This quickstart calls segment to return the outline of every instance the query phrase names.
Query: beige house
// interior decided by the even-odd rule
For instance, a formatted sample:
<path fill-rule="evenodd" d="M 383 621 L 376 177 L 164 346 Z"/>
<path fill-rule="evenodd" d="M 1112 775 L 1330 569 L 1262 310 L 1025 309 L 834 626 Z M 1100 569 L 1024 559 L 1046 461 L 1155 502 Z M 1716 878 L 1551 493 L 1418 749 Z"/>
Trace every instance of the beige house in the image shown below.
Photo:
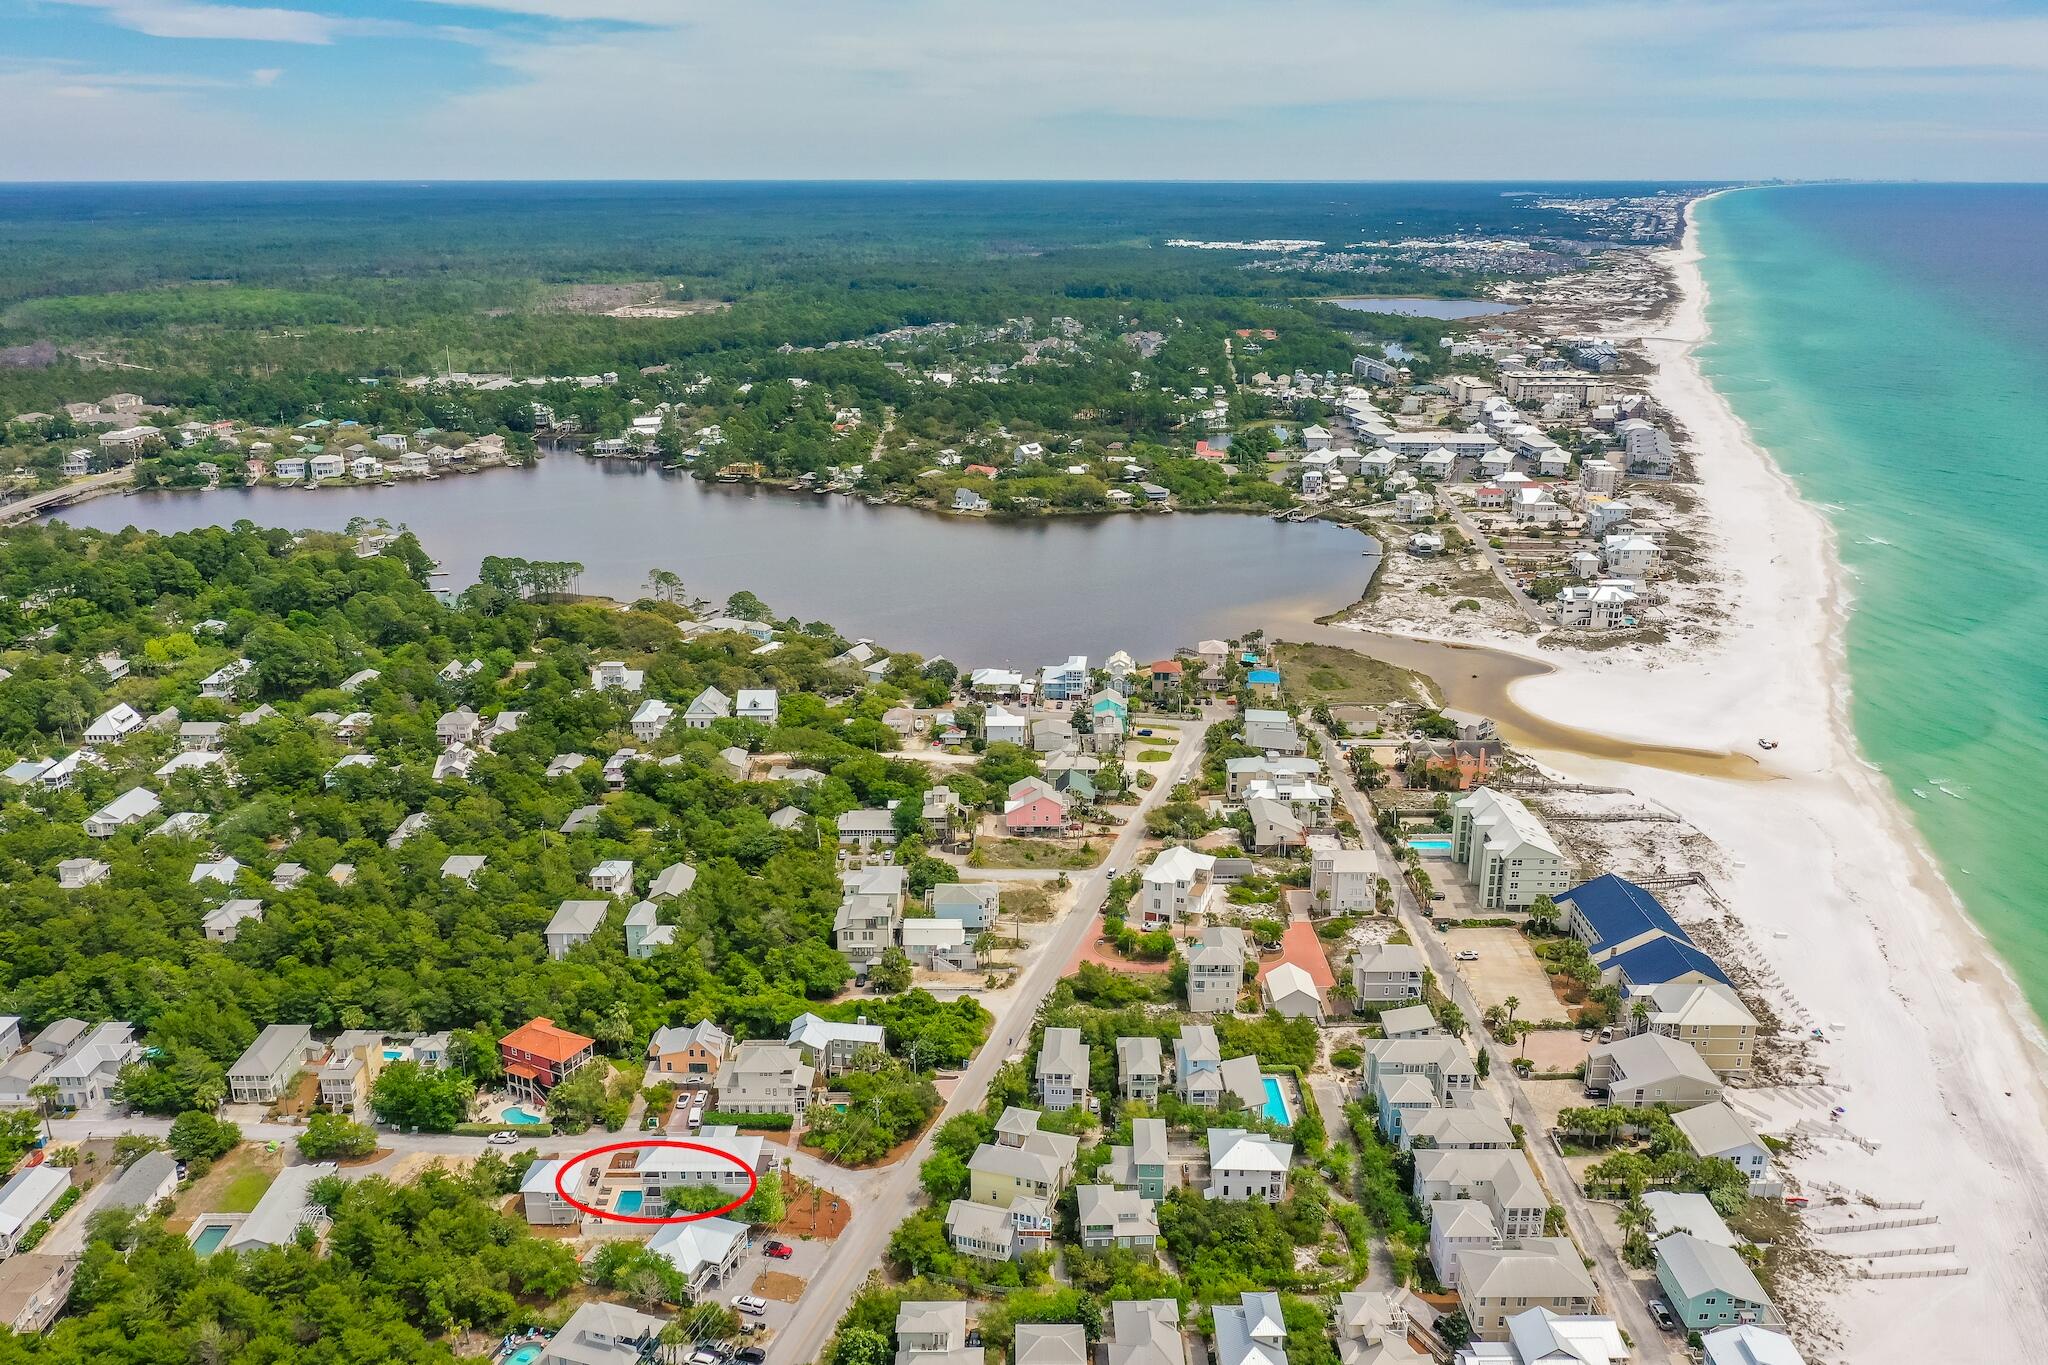
<path fill-rule="evenodd" d="M 1662 1104 L 1683 1107 L 1698 1106 L 1721 1098 L 1723 1084 L 1692 1046 L 1650 1031 L 1595 1047 L 1588 1056 L 1584 1083 L 1589 1094 L 1604 1095 L 1610 1105 L 1638 1107 Z"/>
<path fill-rule="evenodd" d="M 1721 981 L 1700 982 L 1673 982 L 1634 992 L 1628 1012 L 1633 1033 L 1650 1032 L 1690 1045 L 1715 1074 L 1727 1080 L 1747 1078 L 1752 1072 L 1759 1024 L 1732 988 Z M 1633 1009 L 1635 1001 L 1647 1004 L 1648 1012 L 1638 1020 Z"/>
<path fill-rule="evenodd" d="M 738 1044 L 718 1074 L 718 1109 L 723 1112 L 785 1114 L 800 1120 L 810 1097 L 815 1072 L 797 1049 L 784 1043 L 751 1040 Z"/>
<path fill-rule="evenodd" d="M 1532 1238 L 1513 1249 L 1465 1251 L 1459 1258 L 1459 1295 L 1478 1341 L 1507 1341 L 1509 1319 L 1533 1308 L 1545 1308 L 1564 1316 L 1588 1316 L 1596 1311 L 1597 1290 L 1570 1238 Z"/>

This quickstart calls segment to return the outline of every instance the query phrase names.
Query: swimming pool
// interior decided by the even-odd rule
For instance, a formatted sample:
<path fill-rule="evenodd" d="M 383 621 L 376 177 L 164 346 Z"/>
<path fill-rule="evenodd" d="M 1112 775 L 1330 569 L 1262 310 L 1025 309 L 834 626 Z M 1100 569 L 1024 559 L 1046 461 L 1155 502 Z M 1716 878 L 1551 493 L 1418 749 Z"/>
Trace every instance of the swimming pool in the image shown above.
<path fill-rule="evenodd" d="M 501 1365 L 531 1365 L 538 1360 L 545 1348 L 537 1344 L 528 1344 L 520 1347 L 510 1355 L 503 1358 Z"/>
<path fill-rule="evenodd" d="M 515 1105 L 506 1108 L 501 1115 L 502 1121 L 519 1124 L 537 1124 L 546 1122 L 545 1116 L 526 1110 L 522 1107 Z"/>
<path fill-rule="evenodd" d="M 1270 1121 L 1291 1127 L 1292 1117 L 1278 1077 L 1269 1074 L 1262 1077 L 1265 1095 L 1262 1113 Z"/>
<path fill-rule="evenodd" d="M 632 1215 L 640 1213 L 644 1200 L 644 1192 L 639 1190 L 625 1190 L 620 1193 L 615 1202 L 614 1211 L 621 1214 Z"/>
<path fill-rule="evenodd" d="M 1405 840 L 1406 846 L 1426 855 L 1432 854 L 1442 856 L 1451 854 L 1453 846 L 1452 841 L 1448 836 L 1431 836 L 1429 837 L 1415 837 Z"/>
<path fill-rule="evenodd" d="M 386 1060 L 399 1060 L 405 1058 L 405 1050 L 396 1048 L 384 1048 L 383 1055 Z"/>
<path fill-rule="evenodd" d="M 194 1252 L 200 1257 L 208 1256 L 218 1249 L 230 1230 L 226 1224 L 213 1224 L 202 1229 L 193 1240 Z"/>

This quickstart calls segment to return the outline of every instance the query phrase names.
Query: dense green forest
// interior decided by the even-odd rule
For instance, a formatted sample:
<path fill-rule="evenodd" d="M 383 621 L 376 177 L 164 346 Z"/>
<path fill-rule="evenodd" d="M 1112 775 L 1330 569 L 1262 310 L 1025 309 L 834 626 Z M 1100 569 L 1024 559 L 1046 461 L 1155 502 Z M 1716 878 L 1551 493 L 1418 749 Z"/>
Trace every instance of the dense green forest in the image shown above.
<path fill-rule="evenodd" d="M 0 787 L 0 875 L 11 909 L 0 929 L 0 1006 L 33 1028 L 61 1016 L 129 1019 L 157 1050 L 135 1089 L 162 1113 L 208 1104 L 226 1066 L 270 1021 L 457 1032 L 466 1063 L 488 1080 L 497 1033 L 546 1014 L 624 1055 L 662 1024 L 713 1017 L 740 1036 L 767 1036 L 847 983 L 848 968 L 829 942 L 839 892 L 829 825 L 841 810 L 900 799 L 915 812 L 929 769 L 894 757 L 880 712 L 908 697 L 944 697 L 951 668 L 900 655 L 879 683 L 831 660 L 845 645 L 827 626 L 782 622 L 784 648 L 764 658 L 738 633 L 681 638 L 679 605 L 541 605 L 486 582 L 445 608 L 421 585 L 428 564 L 409 535 L 377 557 L 358 558 L 352 539 L 240 527 L 166 537 L 85 534 L 58 527 L 15 530 L 0 542 L 0 660 L 0 761 L 69 752 L 92 716 L 117 703 L 190 721 L 276 713 L 226 727 L 227 767 L 151 776 L 179 748 L 175 727 L 145 730 L 82 765 L 70 788 Z M 619 908 L 594 941 L 559 961 L 548 958 L 540 933 L 561 900 L 588 896 L 588 869 L 616 857 L 647 871 L 686 861 L 701 873 L 690 893 L 663 906 L 677 943 L 641 962 L 625 958 Z M 632 738 L 623 724 L 639 698 L 590 688 L 590 665 L 614 657 L 645 668 L 647 692 L 685 702 L 703 687 L 783 689 L 778 727 L 730 719 L 641 749 L 620 791 L 609 791 L 599 765 Z M 958 1063 L 979 1041 L 987 1018 L 973 1002 L 943 1007 L 915 993 L 868 1006 L 900 1046 L 918 1038 L 926 1065 Z M 463 777 L 433 782 L 436 718 L 455 707 L 522 716 Z M 83 817 L 138 783 L 159 792 L 163 810 L 207 817 L 196 839 L 150 834 L 156 819 L 99 840 L 85 834 Z M 738 781 L 717 756 L 732 744 L 827 773 L 817 784 Z M 1029 755 L 994 752 L 948 781 L 970 802 L 992 802 Z M 229 893 L 262 899 L 266 912 L 226 945 L 202 937 L 200 917 Z M 255 665 L 233 704 L 199 697 L 199 680 L 238 656 Z M 57 863 L 79 856 L 105 860 L 110 876 L 81 890 L 58 887 Z M 225 855 L 243 865 L 232 887 L 190 883 L 196 864 Z M 440 874 L 452 852 L 488 858 L 472 886 Z M 90 661 L 108 650 L 131 660 L 132 672 L 112 684 Z M 313 874 L 289 891 L 269 883 L 275 868 L 295 861 Z M 592 805 L 596 816 L 572 835 L 558 833 L 572 812 Z M 338 717 L 366 712 L 353 743 L 336 734 Z M 591 759 L 559 777 L 544 774 L 559 754 Z M 389 847 L 401 820 L 418 812 L 426 827 Z M 948 873 L 908 850 L 923 885 Z M 807 817 L 787 830 L 767 818 L 786 805 Z M 378 674 L 349 693 L 337 685 L 364 668 Z M 499 561 L 495 582 L 517 582 L 517 561 Z M 340 863 L 354 868 L 345 885 L 326 875 Z M 481 664 L 452 682 L 445 664 Z M 349 751 L 374 762 L 336 768 Z"/>

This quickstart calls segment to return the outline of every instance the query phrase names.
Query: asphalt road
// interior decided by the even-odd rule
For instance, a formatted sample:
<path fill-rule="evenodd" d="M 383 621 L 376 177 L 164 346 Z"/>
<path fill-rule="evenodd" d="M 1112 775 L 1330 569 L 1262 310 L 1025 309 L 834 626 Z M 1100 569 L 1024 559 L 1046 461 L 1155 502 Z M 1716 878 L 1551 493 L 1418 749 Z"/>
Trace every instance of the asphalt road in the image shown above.
<path fill-rule="evenodd" d="M 866 1205 L 837 1240 L 830 1256 L 809 1284 L 792 1323 L 767 1346 L 767 1365 L 807 1365 L 818 1358 L 851 1300 L 881 1261 L 890 1235 L 919 1199 L 918 1173 L 938 1127 L 953 1116 L 979 1107 L 998 1068 L 1020 1051 L 1039 1008 L 1082 943 L 1107 895 L 1109 868 L 1128 869 L 1143 836 L 1143 815 L 1159 803 L 1201 758 L 1207 721 L 1180 721 L 1181 738 L 1166 774 L 1145 796 L 1100 866 L 1075 875 L 1073 903 L 1056 931 L 1028 966 L 1022 989 L 996 1019 L 989 1041 L 963 1074 L 943 1110 L 914 1149 L 867 1192 Z"/>
<path fill-rule="evenodd" d="M 1489 1082 L 1506 1101 L 1509 1116 L 1527 1134 L 1525 1147 L 1551 1197 L 1563 1208 L 1573 1237 L 1582 1251 L 1595 1259 L 1593 1273 L 1611 1316 L 1621 1324 L 1633 1341 L 1636 1362 L 1677 1362 L 1683 1359 L 1673 1349 L 1674 1338 L 1660 1330 L 1649 1316 L 1645 1299 L 1635 1291 L 1617 1251 L 1601 1234 L 1593 1219 L 1592 1207 L 1548 1141 L 1545 1128 L 1503 1053 L 1494 1051 L 1501 1064 L 1490 1069 Z M 1471 1028 L 1479 1031 L 1482 1009 L 1465 984 L 1449 952 L 1403 878 L 1393 876 L 1397 913 L 1413 942 L 1421 948 L 1441 988 L 1463 1012 Z M 1395 869 L 1401 865 L 1393 850 L 1380 840 L 1369 809 L 1328 732 L 1312 726 L 1330 759 L 1331 779 L 1365 838 L 1373 840 L 1384 866 Z"/>

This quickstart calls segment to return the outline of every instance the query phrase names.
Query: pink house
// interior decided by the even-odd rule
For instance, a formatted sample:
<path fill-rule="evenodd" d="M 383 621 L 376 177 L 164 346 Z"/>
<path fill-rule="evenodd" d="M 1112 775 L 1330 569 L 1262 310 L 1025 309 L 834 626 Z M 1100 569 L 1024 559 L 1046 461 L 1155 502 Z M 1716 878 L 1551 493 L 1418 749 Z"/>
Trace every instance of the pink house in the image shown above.
<path fill-rule="evenodd" d="M 1011 833 L 1041 833 L 1058 831 L 1066 823 L 1067 809 L 1065 797 L 1040 778 L 1022 778 L 1011 786 L 1004 810 L 1005 829 Z"/>

